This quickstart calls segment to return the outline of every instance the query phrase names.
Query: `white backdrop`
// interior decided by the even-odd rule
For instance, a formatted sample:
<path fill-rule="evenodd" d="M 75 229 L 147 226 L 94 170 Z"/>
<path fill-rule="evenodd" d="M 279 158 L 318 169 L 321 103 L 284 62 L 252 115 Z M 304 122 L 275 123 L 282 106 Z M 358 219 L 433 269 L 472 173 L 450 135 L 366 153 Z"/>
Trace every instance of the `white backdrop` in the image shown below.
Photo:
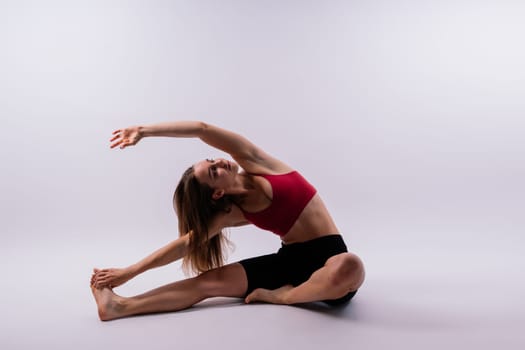
<path fill-rule="evenodd" d="M 525 5 L 518 1 L 410 1 L 0 1 L 0 63 L 1 173 L 0 192 L 2 285 L 1 296 L 5 302 L 0 345 L 14 348 L 33 343 L 23 335 L 33 331 L 35 344 L 49 343 L 59 347 L 70 343 L 54 339 L 52 328 L 69 326 L 72 341 L 85 325 L 71 320 L 96 321 L 96 311 L 88 286 L 91 267 L 127 266 L 177 236 L 177 223 L 170 199 L 182 172 L 195 161 L 222 154 L 192 139 L 144 139 L 137 147 L 110 151 L 108 139 L 115 128 L 181 119 L 199 119 L 242 133 L 263 148 L 300 170 L 319 190 L 350 247 L 366 261 L 368 276 L 358 300 L 372 300 L 369 319 L 398 324 L 398 320 L 381 315 L 392 311 L 410 318 L 407 305 L 449 312 L 443 319 L 461 318 L 472 334 L 485 334 L 481 346 L 506 341 L 507 348 L 524 345 L 524 338 L 514 327 L 525 320 L 523 269 L 525 188 L 524 184 L 525 46 Z M 229 261 L 275 250 L 279 245 L 278 237 L 251 227 L 230 231 L 236 247 Z M 122 294 L 132 294 L 183 277 L 177 266 L 156 270 L 121 289 Z M 479 332 L 476 321 L 491 319 L 487 332 Z M 377 301 L 390 300 L 391 309 L 381 309 Z M 406 335 L 419 318 L 418 313 L 407 324 Z M 366 307 L 358 314 L 367 319 Z"/>

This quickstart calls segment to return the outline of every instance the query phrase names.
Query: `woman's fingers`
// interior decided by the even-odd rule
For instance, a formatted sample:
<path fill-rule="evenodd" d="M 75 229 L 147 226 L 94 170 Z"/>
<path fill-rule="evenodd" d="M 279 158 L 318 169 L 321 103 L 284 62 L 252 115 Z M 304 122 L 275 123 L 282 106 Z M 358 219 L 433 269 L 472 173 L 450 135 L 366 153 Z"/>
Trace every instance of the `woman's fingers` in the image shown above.
<path fill-rule="evenodd" d="M 107 275 L 102 273 L 98 273 L 98 274 L 92 276 L 92 282 L 95 283 L 103 283 L 107 281 L 107 280 L 111 277 Z"/>
<path fill-rule="evenodd" d="M 107 287 L 112 288 L 121 284 L 122 274 L 120 269 L 116 269 L 112 268 L 108 269 L 102 269 L 94 268 L 93 273 L 91 277 L 91 285 L 97 288 L 102 288 Z"/>
<path fill-rule="evenodd" d="M 114 148 L 118 146 L 122 149 L 128 146 L 133 145 L 133 144 L 130 140 L 126 139 L 121 139 L 111 145 L 110 148 Z"/>
<path fill-rule="evenodd" d="M 113 148 L 119 145 L 125 140 L 125 136 L 122 132 L 122 130 L 118 129 L 120 130 L 116 130 L 111 134 L 114 135 L 110 140 L 110 142 L 114 142 L 114 141 L 118 140 L 118 141 L 112 144 L 111 147 L 112 148 Z"/>
<path fill-rule="evenodd" d="M 94 272 L 92 276 L 95 277 L 99 276 L 104 273 L 105 272 L 103 272 L 99 270 L 95 272 Z"/>
<path fill-rule="evenodd" d="M 96 286 L 94 287 L 100 288 L 104 287 L 104 286 L 109 283 L 108 282 L 107 280 L 96 280 L 93 284 Z"/>
<path fill-rule="evenodd" d="M 122 138 L 121 140 L 120 140 L 117 142 L 113 143 L 110 147 L 112 149 L 122 144 L 123 142 Z"/>
<path fill-rule="evenodd" d="M 129 146 L 135 145 L 139 141 L 140 137 L 138 135 L 137 131 L 133 128 L 129 128 L 125 129 L 120 129 L 116 130 L 112 133 L 113 137 L 110 140 L 110 142 L 114 142 L 110 146 L 111 149 L 116 148 L 114 147 L 121 146 L 118 148 L 123 149 Z"/>
<path fill-rule="evenodd" d="M 105 281 L 110 278 L 111 278 L 111 276 L 104 274 L 102 275 L 100 275 L 95 277 L 96 281 Z"/>
<path fill-rule="evenodd" d="M 94 267 L 92 277 L 91 275 L 90 285 L 98 289 L 101 289 L 107 287 L 111 288 L 115 286 L 113 282 L 116 277 L 112 272 L 112 269 L 101 269 L 95 268 Z"/>

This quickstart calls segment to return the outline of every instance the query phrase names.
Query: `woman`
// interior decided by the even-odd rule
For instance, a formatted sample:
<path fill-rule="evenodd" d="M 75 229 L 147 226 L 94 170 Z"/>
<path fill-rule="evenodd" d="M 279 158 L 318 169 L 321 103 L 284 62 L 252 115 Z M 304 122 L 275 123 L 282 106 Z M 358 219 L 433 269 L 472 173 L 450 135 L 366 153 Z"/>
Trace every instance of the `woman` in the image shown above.
<path fill-rule="evenodd" d="M 364 269 L 361 260 L 354 254 L 348 252 L 335 224 L 315 189 L 297 172 L 284 163 L 272 157 L 240 135 L 202 122 L 182 121 L 145 126 L 137 126 L 114 131 L 110 147 L 123 149 L 136 144 L 144 137 L 155 136 L 182 137 L 197 137 L 209 145 L 229 154 L 235 161 L 206 159 L 193 165 L 183 175 L 174 194 L 174 206 L 178 216 L 180 237 L 137 263 L 125 268 L 95 269 L 91 279 L 91 288 L 97 304 L 100 320 L 108 320 L 133 315 L 185 309 L 207 298 L 220 296 L 244 298 L 246 303 L 258 301 L 279 304 L 291 304 L 321 301 L 335 305 L 348 302 L 364 281 Z M 223 266 L 224 228 L 245 225 L 250 223 L 279 235 L 283 246 L 277 253 L 249 259 Z M 111 290 L 147 270 L 167 264 L 182 258 L 185 266 L 198 273 L 196 277 L 169 284 L 134 297 L 126 298 L 117 295 Z"/>

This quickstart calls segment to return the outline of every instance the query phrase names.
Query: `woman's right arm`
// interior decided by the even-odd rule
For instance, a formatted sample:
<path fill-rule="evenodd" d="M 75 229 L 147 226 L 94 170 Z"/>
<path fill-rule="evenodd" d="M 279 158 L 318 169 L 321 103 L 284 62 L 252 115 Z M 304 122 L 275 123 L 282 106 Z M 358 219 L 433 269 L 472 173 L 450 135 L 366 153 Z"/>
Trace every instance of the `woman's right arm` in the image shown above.
<path fill-rule="evenodd" d="M 189 239 L 189 235 L 185 235 L 162 247 L 138 262 L 128 267 L 133 276 L 133 277 L 153 268 L 163 266 L 173 262 L 185 256 L 186 256 Z"/>
<path fill-rule="evenodd" d="M 182 258 L 187 254 L 189 243 L 189 234 L 186 234 L 162 247 L 136 263 L 125 268 L 95 269 L 91 279 L 91 285 L 99 289 L 107 287 L 112 288 L 120 286 L 138 275 L 148 270 L 158 267 L 166 265 Z M 244 217 L 243 213 L 237 206 L 233 206 L 230 212 L 215 217 L 209 225 L 208 229 L 210 233 L 209 238 L 211 238 L 219 233 L 223 229 L 229 227 L 236 227 L 245 225 L 249 223 Z"/>
<path fill-rule="evenodd" d="M 188 235 L 184 235 L 157 250 L 138 262 L 126 268 L 95 269 L 91 281 L 91 285 L 99 289 L 107 287 L 112 288 L 120 286 L 129 280 L 146 271 L 154 268 L 166 265 L 179 259 L 185 256 L 187 252 L 189 237 Z"/>

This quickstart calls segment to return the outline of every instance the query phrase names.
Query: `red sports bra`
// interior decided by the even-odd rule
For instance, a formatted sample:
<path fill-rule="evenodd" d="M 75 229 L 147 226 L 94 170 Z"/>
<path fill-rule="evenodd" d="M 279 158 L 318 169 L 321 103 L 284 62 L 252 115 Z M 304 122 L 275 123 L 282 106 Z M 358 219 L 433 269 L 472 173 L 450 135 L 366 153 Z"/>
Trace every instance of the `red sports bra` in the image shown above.
<path fill-rule="evenodd" d="M 293 171 L 286 174 L 276 175 L 256 174 L 268 180 L 271 184 L 273 195 L 272 201 L 269 207 L 257 212 L 247 212 L 241 209 L 246 219 L 255 225 L 263 229 L 271 231 L 280 236 L 285 235 L 291 228 L 306 206 L 316 193 L 316 189 L 309 183 L 296 171 Z"/>

